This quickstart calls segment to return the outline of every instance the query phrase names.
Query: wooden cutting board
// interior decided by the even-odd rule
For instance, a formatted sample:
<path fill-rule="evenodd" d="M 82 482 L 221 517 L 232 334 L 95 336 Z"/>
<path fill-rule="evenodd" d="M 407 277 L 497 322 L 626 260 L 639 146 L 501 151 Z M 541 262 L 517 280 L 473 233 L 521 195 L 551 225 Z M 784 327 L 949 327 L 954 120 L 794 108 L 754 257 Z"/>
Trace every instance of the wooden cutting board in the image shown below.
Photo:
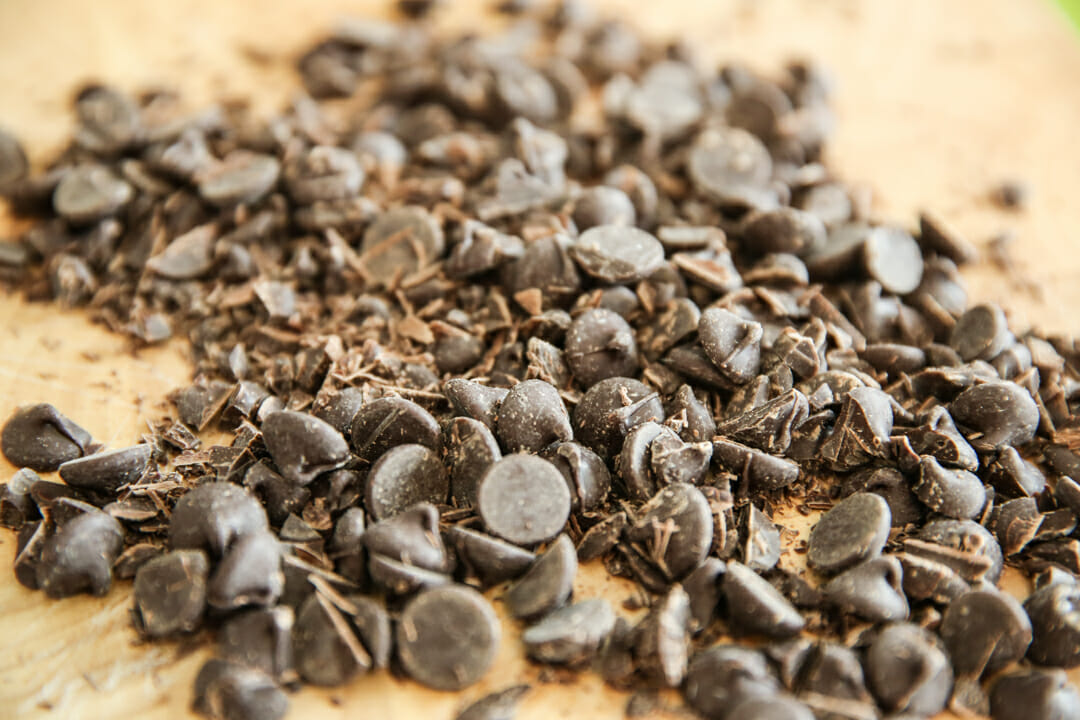
<path fill-rule="evenodd" d="M 829 152 L 831 165 L 842 177 L 867 181 L 881 216 L 914 225 L 920 207 L 935 210 L 978 244 L 1005 230 L 1017 234 L 1008 274 L 984 262 L 965 271 L 974 298 L 1004 302 L 1017 325 L 1080 334 L 1080 248 L 1075 237 L 1080 224 L 1080 144 L 1075 139 L 1080 107 L 1080 41 L 1054 7 L 1037 0 L 820 0 L 596 1 L 597 6 L 659 34 L 680 34 L 700 44 L 713 60 L 737 60 L 771 73 L 790 57 L 814 57 L 835 71 L 838 132 Z M 5 0 L 0 3 L 0 122 L 24 138 L 35 163 L 43 163 L 71 129 L 70 96 L 79 82 L 97 78 L 131 89 L 159 86 L 178 87 L 193 105 L 229 94 L 254 98 L 259 109 L 275 109 L 298 87 L 290 59 L 342 15 L 385 15 L 387 3 L 367 0 L 230 0 Z M 186 718 L 193 677 L 209 653 L 207 642 L 141 645 L 128 625 L 131 586 L 120 583 L 105 599 L 79 598 L 56 602 L 21 588 L 9 572 L 14 553 L 14 534 L 0 530 L 0 718 Z M 183 344 L 132 353 L 124 340 L 91 325 L 81 314 L 0 295 L 0 420 L 21 404 L 48 400 L 112 447 L 134 442 L 149 419 L 165 414 L 164 393 L 189 379 Z M 464 702 L 523 680 L 536 686 L 523 703 L 519 718 L 622 718 L 628 698 L 588 674 L 573 678 L 541 673 L 522 659 L 516 629 L 507 621 L 496 666 L 481 683 L 459 694 L 437 693 L 379 672 L 335 690 L 306 689 L 293 697 L 290 717 L 320 719 L 353 717 L 449 719 Z M 619 606 L 635 589 L 592 563 L 579 573 L 578 597 L 603 594 Z M 1003 213 L 986 201 L 992 184 L 1006 178 L 1026 179 L 1034 191 L 1024 213 Z M 496 25 L 478 0 L 457 0 L 444 17 L 450 25 L 476 28 Z M 1027 592 L 1024 580 L 1012 574 L 1008 587 L 1022 596 Z M 0 214 L 0 237 L 20 229 Z M 805 538 L 806 525 L 780 518 Z M 0 458 L 0 479 L 15 470 Z"/>

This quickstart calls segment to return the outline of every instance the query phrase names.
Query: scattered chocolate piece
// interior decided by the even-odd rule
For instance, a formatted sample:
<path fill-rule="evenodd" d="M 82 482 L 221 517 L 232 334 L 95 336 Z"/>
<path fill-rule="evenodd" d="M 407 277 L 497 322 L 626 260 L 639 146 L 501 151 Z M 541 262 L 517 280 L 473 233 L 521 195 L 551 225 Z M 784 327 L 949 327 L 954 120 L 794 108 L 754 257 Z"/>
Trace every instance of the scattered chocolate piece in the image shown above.
<path fill-rule="evenodd" d="M 958 266 L 975 258 L 974 248 L 937 216 L 921 213 L 918 234 L 874 219 L 867 189 L 830 179 L 828 77 L 807 62 L 792 63 L 774 80 L 733 64 L 709 71 L 686 45 L 641 39 L 624 21 L 592 16 L 575 0 L 548 12 L 511 0 L 499 10 L 520 17 L 504 37 L 445 36 L 424 23 L 347 22 L 302 54 L 296 66 L 306 92 L 268 120 L 235 103 L 190 116 L 170 92 L 131 96 L 99 84 L 84 88 L 75 99 L 76 130 L 68 146 L 33 171 L 18 140 L 0 131 L 0 192 L 25 231 L 0 243 L 0 279 L 34 299 L 52 298 L 147 346 L 181 335 L 191 340 L 196 379 L 171 395 L 176 418 L 154 418 L 136 445 L 106 452 L 49 404 L 19 408 L 0 431 L 3 454 L 21 469 L 0 491 L 0 525 L 16 529 L 16 580 L 54 596 L 106 592 L 113 578 L 135 578 L 134 624 L 146 639 L 217 631 L 221 659 L 206 663 L 196 683 L 196 710 L 214 718 L 279 718 L 286 710 L 280 684 L 338 685 L 390 663 L 424 685 L 454 691 L 479 681 L 493 662 L 501 631 L 489 604 L 472 589 L 511 583 L 502 596 L 510 615 L 530 623 L 521 639 L 547 680 L 592 664 L 609 684 L 635 692 L 626 712 L 647 716 L 667 707 L 657 687 L 682 685 L 689 704 L 708 717 L 874 720 L 939 713 L 1076 715 L 1077 695 L 1057 673 L 1010 666 L 1018 660 L 1065 668 L 1079 662 L 1070 617 L 1080 568 L 1076 343 L 1012 327 L 1002 307 L 969 303 Z M 604 600 L 573 597 L 577 562 L 594 559 L 638 585 L 624 607 L 649 609 L 634 628 Z M 1005 561 L 1038 581 L 1024 608 L 995 589 Z M 466 709 L 461 717 L 509 718 L 523 689 L 509 688 Z M 762 650 L 712 644 L 721 633 L 769 637 Z M 588 129 L 572 121 L 592 96 L 602 105 Z M 419 19 L 441 3 L 407 0 L 398 10 Z M 794 512 L 814 527 L 806 543 L 786 528 Z M 803 554 L 820 577 L 810 582 L 792 558 Z M 852 621 L 881 624 L 853 637 Z M 36 477 L 59 468 L 64 484 Z M 231 441 L 199 435 L 231 430 Z"/>

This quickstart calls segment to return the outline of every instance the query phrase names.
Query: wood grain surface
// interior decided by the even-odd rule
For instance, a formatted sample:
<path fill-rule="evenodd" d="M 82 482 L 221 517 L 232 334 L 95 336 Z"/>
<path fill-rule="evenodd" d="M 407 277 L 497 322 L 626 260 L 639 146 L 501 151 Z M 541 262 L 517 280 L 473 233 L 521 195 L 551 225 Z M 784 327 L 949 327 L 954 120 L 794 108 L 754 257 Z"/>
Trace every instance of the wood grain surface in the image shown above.
<path fill-rule="evenodd" d="M 1080 42 L 1054 8 L 1038 0 L 664 0 L 595 0 L 596 7 L 632 20 L 651 34 L 680 34 L 700 44 L 712 60 L 739 60 L 770 73 L 791 57 L 814 57 L 835 70 L 839 128 L 828 159 L 841 176 L 868 183 L 879 215 L 913 225 L 919 208 L 934 209 L 977 244 L 1006 229 L 1017 234 L 1009 273 L 982 263 L 965 271 L 973 298 L 1004 302 L 1015 325 L 1080 333 L 1080 249 L 1074 237 L 1080 224 L 1080 145 L 1075 139 L 1080 103 Z M 385 16 L 388 3 L 359 0 L 95 0 L 1 0 L 0 5 L 0 123 L 23 137 L 35 163 L 43 164 L 71 129 L 70 98 L 78 83 L 97 78 L 131 89 L 175 86 L 195 105 L 225 95 L 252 97 L 260 110 L 273 111 L 298 87 L 291 63 L 300 49 L 342 15 Z M 51 601 L 18 585 L 11 574 L 15 536 L 0 530 L 0 718 L 187 718 L 193 676 L 209 653 L 207 637 L 184 643 L 141 645 L 129 627 L 130 585 L 121 582 L 107 597 Z M 90 324 L 82 315 L 46 305 L 29 305 L 0 293 L 0 419 L 22 403 L 49 401 L 114 447 L 135 441 L 149 419 L 167 413 L 163 395 L 190 376 L 183 343 L 134 354 L 124 340 Z M 496 666 L 481 683 L 459 694 L 437 693 L 380 672 L 334 690 L 306 689 L 292 697 L 291 718 L 451 718 L 464 703 L 522 680 L 536 685 L 521 706 L 520 718 L 621 718 L 628 697 L 606 688 L 595 675 L 545 677 L 524 661 L 514 625 L 507 620 Z M 1022 178 L 1034 188 L 1029 208 L 1021 214 L 1003 213 L 986 201 L 990 187 L 1004 178 Z M 579 573 L 577 596 L 605 595 L 618 605 L 635 590 L 592 563 Z M 479 0 L 458 1 L 443 15 L 447 26 L 493 27 Z M 18 233 L 19 227 L 0 210 L 0 236 Z M 1024 595 L 1025 582 L 1010 574 L 1009 589 Z M 0 479 L 15 470 L 0 458 Z M 802 535 L 806 526 L 779 518 Z"/>

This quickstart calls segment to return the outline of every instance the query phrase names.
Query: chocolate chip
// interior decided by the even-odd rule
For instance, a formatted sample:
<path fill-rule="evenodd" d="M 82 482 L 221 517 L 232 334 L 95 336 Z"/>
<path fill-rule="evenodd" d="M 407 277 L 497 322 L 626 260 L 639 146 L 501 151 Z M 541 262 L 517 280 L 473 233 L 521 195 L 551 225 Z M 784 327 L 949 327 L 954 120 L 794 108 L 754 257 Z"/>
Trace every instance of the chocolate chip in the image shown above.
<path fill-rule="evenodd" d="M 396 641 L 398 657 L 406 673 L 421 684 L 439 690 L 460 690 L 478 681 L 488 670 L 494 661 L 500 634 L 498 621 L 490 605 L 478 592 L 463 586 L 449 586 L 428 590 L 413 598 L 404 609 L 396 630 Z"/>
<path fill-rule="evenodd" d="M 919 502 L 912 491 L 909 482 L 899 470 L 887 467 L 872 467 L 855 472 L 849 479 L 848 489 L 853 492 L 870 492 L 881 496 L 889 505 L 892 527 L 899 527 L 919 522 L 925 514 L 925 509 Z"/>
<path fill-rule="evenodd" d="M 978 450 L 999 449 L 1007 445 L 1022 445 L 1033 438 L 1039 422 L 1038 408 L 1031 396 L 1023 387 L 1011 382 L 987 382 L 969 388 L 960 393 L 950 405 L 949 410 L 956 422 L 979 433 L 977 437 L 971 438 L 972 445 Z"/>
<path fill-rule="evenodd" d="M 479 481 L 488 467 L 503 456 L 496 440 L 490 429 L 480 421 L 464 417 L 457 417 L 450 422 L 445 432 L 445 445 L 446 461 L 450 474 L 450 495 L 455 504 L 462 507 L 471 507 L 476 506 Z"/>
<path fill-rule="evenodd" d="M 772 162 L 768 151 L 758 138 L 741 128 L 715 128 L 699 136 L 687 159 L 687 172 L 693 184 L 699 192 L 725 207 L 770 209 L 776 205 L 776 197 L 766 186 L 772 172 Z"/>
<path fill-rule="evenodd" d="M 249 467 L 244 474 L 243 485 L 255 495 L 266 510 L 269 522 L 272 526 L 280 527 L 291 513 L 300 513 L 310 500 L 311 492 L 307 489 L 285 479 L 271 469 L 267 461 L 263 460 Z"/>
<path fill-rule="evenodd" d="M 664 260 L 663 247 L 655 237 L 646 231 L 627 225 L 608 224 L 592 227 L 581 234 L 570 250 L 570 254 L 586 273 L 605 283 L 618 284 L 635 282 L 644 278 L 660 267 Z"/>
<path fill-rule="evenodd" d="M 522 639 L 527 657 L 537 662 L 575 666 L 587 662 L 598 652 L 600 646 L 614 627 L 616 616 L 609 603 L 601 598 L 593 598 L 555 610 L 537 623 L 525 629 Z"/>
<path fill-rule="evenodd" d="M 383 212 L 365 232 L 360 249 L 366 275 L 375 285 L 390 285 L 437 260 L 442 256 L 445 248 L 445 241 L 442 229 L 432 215 L 419 206 L 403 206 Z"/>
<path fill-rule="evenodd" d="M 695 654 L 690 663 L 683 689 L 686 700 L 695 710 L 707 718 L 721 720 L 730 717 L 733 710 L 757 698 L 765 699 L 775 697 L 780 689 L 775 675 L 771 672 L 765 657 L 759 650 L 732 645 L 717 645 Z"/>
<path fill-rule="evenodd" d="M 134 585 L 135 623 L 142 633 L 153 638 L 170 636 L 195 631 L 201 626 L 206 605 L 207 578 L 210 568 L 205 552 L 194 550 L 179 550 L 166 553 L 153 558 L 142 565 L 136 573 Z"/>
<path fill-rule="evenodd" d="M 454 549 L 460 566 L 468 575 L 477 579 L 484 588 L 520 577 L 530 568 L 537 558 L 533 553 L 489 535 L 459 527 L 451 527 L 446 530 L 446 540 Z"/>
<path fill-rule="evenodd" d="M 89 507 L 61 524 L 42 544 L 36 571 L 36 585 L 51 598 L 61 598 L 81 593 L 88 593 L 98 596 L 106 595 L 111 585 L 113 564 L 121 552 L 123 541 L 123 531 L 119 523 L 106 513 Z"/>
<path fill-rule="evenodd" d="M 904 620 L 908 617 L 909 607 L 902 588 L 903 570 L 900 561 L 893 557 L 888 556 L 869 559 L 846 570 L 824 585 L 823 590 L 826 598 L 843 611 L 852 613 L 871 622 L 880 622 Z"/>
<path fill-rule="evenodd" d="M 1024 668 L 1000 677 L 994 683 L 990 691 L 990 711 L 994 720 L 1019 720 L 1032 717 L 1041 717 L 1064 720 L 1080 717 L 1080 694 L 1068 680 L 1064 672 L 1057 670 L 1044 670 Z"/>
<path fill-rule="evenodd" d="M 258 670 L 225 660 L 211 659 L 204 664 L 195 679 L 193 709 L 204 716 L 218 720 L 280 720 L 288 710 L 288 698 L 269 676 Z"/>
<path fill-rule="evenodd" d="M 740 235 L 742 249 L 760 255 L 772 253 L 790 253 L 798 255 L 812 252 L 826 243 L 826 229 L 823 222 L 815 214 L 788 207 L 753 213 L 743 220 Z"/>
<path fill-rule="evenodd" d="M 462 378 L 454 378 L 443 384 L 443 391 L 453 407 L 456 414 L 468 417 L 482 422 L 491 429 L 495 429 L 496 417 L 499 406 L 509 391 L 504 388 L 485 386 L 473 381 Z"/>
<path fill-rule="evenodd" d="M 645 548 L 646 554 L 669 581 L 682 579 L 704 561 L 713 542 L 713 525 L 711 508 L 701 491 L 692 485 L 681 483 L 665 487 L 640 508 L 638 521 L 625 531 L 627 539 L 640 544 Z"/>
<path fill-rule="evenodd" d="M 1080 664 L 1080 621 L 1075 610 L 1080 602 L 1080 589 L 1072 584 L 1056 584 L 1036 590 L 1024 603 L 1024 608 L 1030 619 L 1033 630 L 1033 640 L 1027 652 L 1029 659 L 1041 665 L 1070 668 Z"/>
<path fill-rule="evenodd" d="M 568 413 L 558 391 L 550 384 L 541 380 L 527 380 L 514 386 L 501 403 L 496 423 L 496 432 L 506 452 L 513 453 L 525 450 L 535 452 L 558 440 L 570 440 L 573 436 Z"/>
<path fill-rule="evenodd" d="M 366 650 L 343 612 L 320 593 L 313 593 L 304 601 L 297 614 L 292 634 L 293 650 L 297 670 L 306 683 L 325 686 L 340 686 L 357 675 L 370 669 L 373 663 L 370 653 Z"/>
<path fill-rule="evenodd" d="M 418 444 L 433 449 L 439 448 L 440 427 L 428 411 L 411 401 L 396 397 L 383 397 L 363 406 L 353 419 L 350 432 L 352 445 L 356 453 L 361 459 L 373 462 L 391 448 L 405 444 Z"/>
<path fill-rule="evenodd" d="M 295 202 L 299 204 L 310 204 L 318 201 L 333 200 L 355 196 L 359 191 L 364 180 L 364 173 L 357 157 L 352 151 L 330 146 L 315 146 L 305 153 L 294 156 L 285 166 L 282 174 L 286 188 Z"/>
<path fill-rule="evenodd" d="M 953 675 L 949 660 L 940 641 L 930 632 L 916 625 L 907 623 L 895 623 L 887 626 L 875 635 L 866 651 L 865 661 L 867 682 L 881 706 L 887 711 L 929 716 L 942 711 L 952 691 Z"/>
<path fill-rule="evenodd" d="M 657 394 L 646 385 L 630 378 L 614 377 L 599 381 L 588 390 L 574 409 L 573 424 L 575 439 L 591 449 L 604 459 L 609 459 L 618 453 L 629 430 L 642 422 L 650 421 L 662 422 L 665 416 L 663 406 Z"/>
<path fill-rule="evenodd" d="M 702 313 L 698 328 L 700 342 L 709 358 L 724 377 L 733 383 L 740 384 L 747 382 L 757 375 L 760 364 L 761 352 L 760 348 L 763 330 L 759 323 L 743 319 L 729 311 L 717 308 L 711 308 Z"/>
<path fill-rule="evenodd" d="M 269 414 L 263 422 L 261 428 L 265 445 L 279 471 L 286 478 L 300 485 L 308 485 L 320 474 L 342 467 L 349 460 L 349 448 L 343 436 L 330 424 L 314 416 L 292 411 L 286 411 Z"/>
<path fill-rule="evenodd" d="M 792 389 L 755 408 L 718 424 L 716 433 L 771 454 L 784 454 L 790 446 L 794 429 L 806 419 L 808 414 L 808 404 L 806 396 L 798 390 Z"/>
<path fill-rule="evenodd" d="M 445 268 L 448 276 L 459 278 L 472 277 L 500 267 L 519 258 L 524 254 L 525 248 L 521 238 L 500 232 L 485 224 L 474 220 L 467 220 L 462 227 L 462 238 L 452 249 L 446 261 Z"/>
<path fill-rule="evenodd" d="M 731 720 L 809 720 L 815 716 L 807 706 L 791 698 L 780 697 L 754 697 L 739 703 L 727 718 Z"/>
<path fill-rule="evenodd" d="M 445 503 L 449 495 L 450 479 L 445 466 L 434 451 L 422 445 L 410 443 L 394 447 L 381 455 L 372 467 L 367 476 L 364 493 L 366 510 L 378 520 L 390 517 L 420 502 Z"/>
<path fill-rule="evenodd" d="M 26 155 L 21 145 L 15 136 L 0 128 L 0 194 L 11 188 L 28 173 L 29 167 Z"/>
<path fill-rule="evenodd" d="M 923 274 L 923 260 L 919 246 L 909 233 L 902 229 L 894 227 L 883 226 L 874 228 L 866 235 L 862 252 L 862 261 L 868 276 L 879 283 L 886 291 L 901 295 L 914 291 L 920 284 Z"/>
<path fill-rule="evenodd" d="M 113 215 L 130 202 L 134 194 L 133 187 L 117 176 L 107 166 L 96 164 L 87 164 L 73 167 L 65 172 L 53 195 L 53 207 L 57 213 L 74 224 L 89 224 Z"/>
<path fill-rule="evenodd" d="M 708 442 L 690 443 L 684 442 L 672 433 L 661 433 L 649 446 L 649 458 L 652 472 L 662 486 L 678 483 L 700 484 L 704 481 L 709 470 L 713 449 L 712 444 Z"/>
<path fill-rule="evenodd" d="M 279 682 L 289 682 L 296 678 L 293 662 L 292 631 L 294 624 L 294 614 L 292 608 L 279 606 L 271 608 L 258 608 L 245 611 L 231 617 L 221 627 L 218 646 L 220 654 L 224 659 L 262 671 Z"/>
<path fill-rule="evenodd" d="M 682 682 L 687 673 L 689 650 L 689 627 L 690 613 L 689 598 L 680 585 L 674 584 L 663 597 L 658 600 L 634 630 L 635 637 L 633 651 L 639 670 L 647 677 L 669 687 L 676 687 Z"/>
<path fill-rule="evenodd" d="M 588 530 L 582 537 L 577 548 L 578 559 L 582 562 L 587 562 L 605 555 L 613 549 L 619 541 L 628 523 L 626 512 L 617 512 L 602 520 Z"/>
<path fill-rule="evenodd" d="M 919 464 L 919 481 L 912 487 L 915 494 L 928 508 L 947 517 L 958 519 L 972 519 L 979 515 L 986 502 L 986 492 L 977 476 L 967 471 L 943 468 L 935 458 L 927 456 L 922 458 Z"/>
<path fill-rule="evenodd" d="M 972 262 L 978 259 L 978 251 L 970 242 L 960 235 L 935 214 L 927 211 L 922 211 L 919 219 L 920 225 L 919 242 L 924 250 L 937 253 L 943 255 L 959 265 Z"/>
<path fill-rule="evenodd" d="M 673 431 L 655 422 L 642 422 L 627 433 L 622 449 L 615 461 L 616 469 L 629 497 L 636 501 L 642 502 L 653 496 L 657 489 L 657 482 L 651 467 L 651 449 L 654 441 L 664 435 L 679 440 Z"/>
<path fill-rule="evenodd" d="M 91 441 L 90 434 L 70 420 L 48 403 L 21 407 L 9 418 L 0 431 L 0 443 L 4 455 L 13 465 L 41 472 L 55 471 L 62 463 L 81 457 L 86 451 Z"/>
<path fill-rule="evenodd" d="M 795 607 L 769 583 L 741 563 L 729 560 L 721 587 L 726 602 L 729 627 L 743 633 L 764 635 L 768 637 L 783 638 L 798 634 L 806 624 Z"/>
<path fill-rule="evenodd" d="M 799 465 L 791 460 L 779 457 L 719 437 L 713 440 L 713 458 L 721 468 L 744 479 L 751 491 L 772 490 L 789 486 L 799 478 L 800 471 Z"/>
<path fill-rule="evenodd" d="M 945 611 L 939 631 L 951 658 L 954 670 L 959 675 L 973 675 L 992 674 L 1024 656 L 1032 640 L 1032 625 L 1020 604 L 1010 596 L 995 590 L 974 590 L 951 602 Z"/>
<path fill-rule="evenodd" d="M 602 380 L 613 377 L 634 375 L 638 369 L 637 346 L 632 328 L 621 316 L 610 310 L 598 308 L 584 312 L 573 321 L 567 333 L 565 343 L 565 359 L 579 385 L 587 388 Z"/>
<path fill-rule="evenodd" d="M 709 441 L 716 435 L 716 424 L 711 413 L 695 394 L 690 385 L 682 384 L 671 399 L 665 406 L 665 411 L 668 418 L 679 421 L 681 427 L 678 432 L 683 439 L 688 442 L 696 442 Z"/>
<path fill-rule="evenodd" d="M 555 537 L 563 528 L 569 515 L 571 504 L 570 492 L 562 475 L 552 464 L 540 458 L 524 454 L 512 454 L 504 457 L 490 466 L 480 482 L 477 500 L 477 509 L 487 528 L 498 536 L 520 545 L 532 545 Z"/>
<path fill-rule="evenodd" d="M 149 466 L 153 453 L 153 447 L 147 444 L 98 453 L 63 463 L 58 470 L 67 485 L 92 493 L 113 493 L 126 486 L 133 484 L 143 476 Z"/>
<path fill-rule="evenodd" d="M 840 471 L 853 469 L 874 459 L 887 457 L 887 447 L 894 420 L 890 397 L 883 391 L 868 387 L 858 387 L 851 390 L 845 398 L 836 422 L 834 431 L 823 443 L 820 450 L 822 457 L 828 461 L 833 469 Z"/>
<path fill-rule="evenodd" d="M 572 592 L 577 569 L 577 556 L 572 543 L 566 535 L 560 535 L 537 559 L 525 574 L 509 587 L 503 599 L 513 617 L 529 619 L 540 617 L 564 605 L 568 600 Z"/>
<path fill-rule="evenodd" d="M 222 557 L 230 546 L 239 538 L 263 530 L 267 527 L 266 513 L 255 497 L 242 488 L 226 482 L 212 482 L 194 488 L 181 497 L 174 508 L 169 525 L 169 541 L 172 549 L 199 549 L 208 551 L 212 557 Z"/>
<path fill-rule="evenodd" d="M 891 524 L 891 515 L 888 504 L 880 496 L 870 493 L 856 493 L 841 501 L 821 516 L 811 531 L 807 556 L 810 566 L 823 572 L 837 572 L 880 554 L 888 537 Z"/>
<path fill-rule="evenodd" d="M 221 208 L 241 203 L 255 203 L 271 190 L 277 182 L 281 167 L 279 161 L 273 157 L 244 150 L 234 150 L 219 162 L 205 169 L 197 178 L 199 194 L 208 202 Z"/>
<path fill-rule="evenodd" d="M 595 186 L 584 190 L 575 202 L 572 218 L 580 231 L 584 231 L 599 226 L 632 226 L 636 224 L 636 212 L 634 204 L 625 192 L 617 187 Z"/>
<path fill-rule="evenodd" d="M 235 540 L 217 565 L 207 584 L 207 601 L 211 606 L 221 609 L 232 609 L 252 604 L 267 606 L 274 605 L 283 592 L 284 578 L 281 568 L 282 549 L 278 540 L 272 533 L 262 530 L 248 533 Z"/>
<path fill-rule="evenodd" d="M 540 453 L 540 457 L 550 461 L 563 475 L 571 492 L 572 512 L 590 512 L 598 509 L 606 501 L 611 485 L 610 474 L 605 464 L 596 453 L 581 444 L 570 441 L 553 444 Z"/>
<path fill-rule="evenodd" d="M 532 688 L 528 685 L 517 685 L 487 695 L 474 702 L 465 708 L 456 716 L 455 720 L 513 720 L 516 715 L 517 707 L 523 696 Z"/>
<path fill-rule="evenodd" d="M 950 333 L 949 344 L 960 356 L 962 360 L 966 362 L 977 359 L 991 360 L 1016 340 L 1008 328 L 1008 322 L 1001 308 L 995 305 L 981 304 L 968 309 L 957 320 Z"/>

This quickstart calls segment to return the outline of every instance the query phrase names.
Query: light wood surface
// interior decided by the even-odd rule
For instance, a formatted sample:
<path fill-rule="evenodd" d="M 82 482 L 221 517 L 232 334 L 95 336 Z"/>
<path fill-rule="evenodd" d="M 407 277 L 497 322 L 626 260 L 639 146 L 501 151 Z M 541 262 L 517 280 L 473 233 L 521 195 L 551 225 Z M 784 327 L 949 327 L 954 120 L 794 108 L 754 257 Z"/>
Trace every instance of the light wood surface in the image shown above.
<path fill-rule="evenodd" d="M 835 70 L 839 128 L 828 158 L 845 178 L 868 181 L 880 215 L 914 225 L 918 208 L 934 209 L 978 244 L 1004 229 L 1016 232 L 1014 272 L 1008 276 L 984 263 L 966 271 L 973 297 L 1005 302 L 1016 325 L 1080 333 L 1080 252 L 1075 237 L 1080 224 L 1080 144 L 1074 139 L 1080 110 L 1080 42 L 1055 9 L 1037 0 L 732 0 L 643 2 L 636 0 L 596 0 L 596 5 L 660 34 L 682 33 L 718 60 L 736 59 L 770 72 L 791 56 L 814 57 Z M 194 104 L 227 94 L 254 97 L 259 108 L 274 110 L 297 86 L 290 59 L 334 20 L 346 14 L 383 15 L 388 4 L 366 0 L 230 0 L 3 0 L 0 4 L 0 123 L 24 137 L 34 161 L 42 164 L 70 130 L 69 100 L 77 82 L 99 78 L 132 89 L 154 85 L 176 87 Z M 9 571 L 14 553 L 14 534 L 0 530 L 0 717 L 185 718 L 194 676 L 208 652 L 206 643 L 140 645 L 127 623 L 131 586 L 121 583 L 106 598 L 51 601 L 18 585 Z M 189 378 L 182 343 L 133 355 L 124 340 L 93 326 L 81 315 L 0 295 L 0 420 L 21 404 L 48 400 L 113 447 L 135 441 L 148 419 L 165 414 L 164 394 Z M 519 718 L 621 718 L 627 699 L 588 673 L 569 683 L 545 682 L 522 658 L 515 628 L 508 622 L 496 666 L 481 683 L 460 694 L 437 693 L 379 672 L 332 691 L 307 689 L 292 697 L 291 718 L 449 718 L 468 700 L 518 682 L 534 682 Z M 1034 190 L 1029 209 L 1017 215 L 995 210 L 985 199 L 992 184 L 1010 176 L 1027 180 Z M 603 594 L 618 604 L 633 592 L 632 586 L 588 565 L 579 573 L 578 596 Z M 488 24 L 481 1 L 451 2 L 446 22 L 463 28 Z M 0 211 L 0 236 L 19 231 Z M 278 59 L 267 64 L 251 62 L 252 51 Z M 1013 574 L 1009 588 L 1022 595 L 1025 584 Z M 0 458 L 0 479 L 14 471 Z"/>

